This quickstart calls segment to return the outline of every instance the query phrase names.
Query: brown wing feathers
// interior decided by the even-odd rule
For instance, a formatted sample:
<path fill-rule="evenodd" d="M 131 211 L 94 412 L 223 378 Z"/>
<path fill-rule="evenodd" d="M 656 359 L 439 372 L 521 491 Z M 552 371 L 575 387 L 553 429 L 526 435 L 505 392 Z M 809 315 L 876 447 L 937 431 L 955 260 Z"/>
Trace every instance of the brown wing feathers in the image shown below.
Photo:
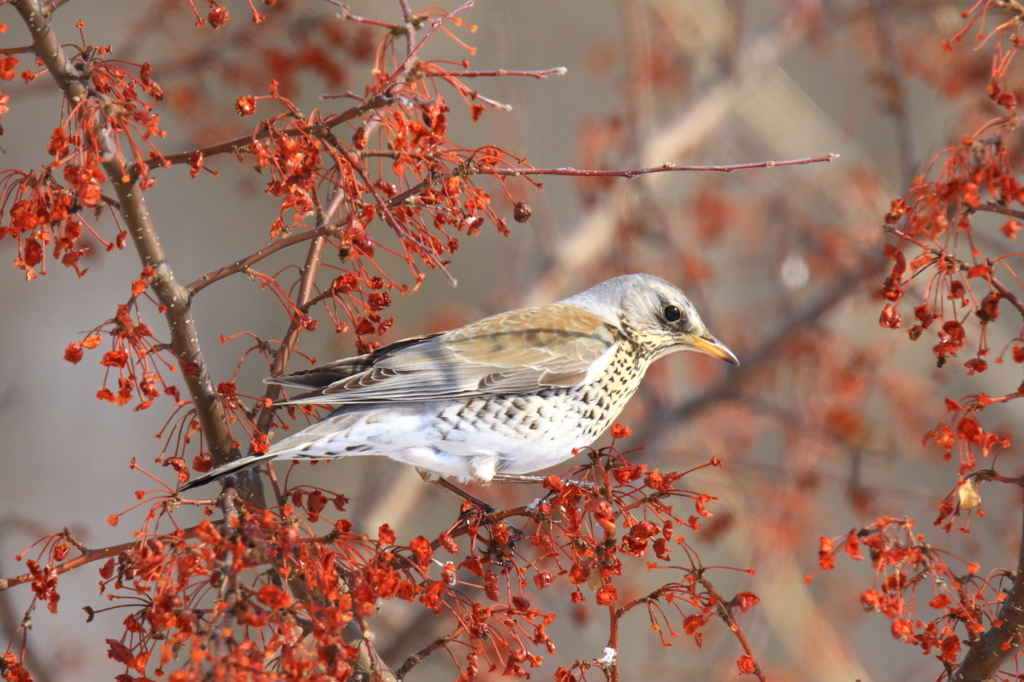
<path fill-rule="evenodd" d="M 450 332 L 403 340 L 380 349 L 371 354 L 342 360 L 298 373 L 268 378 L 267 382 L 314 390 L 281 402 L 343 404 L 434 400 L 488 394 L 518 394 L 554 386 L 565 387 L 580 383 L 586 376 L 591 364 L 613 345 L 616 333 L 596 315 L 573 306 L 553 304 L 547 306 L 504 313 Z"/>

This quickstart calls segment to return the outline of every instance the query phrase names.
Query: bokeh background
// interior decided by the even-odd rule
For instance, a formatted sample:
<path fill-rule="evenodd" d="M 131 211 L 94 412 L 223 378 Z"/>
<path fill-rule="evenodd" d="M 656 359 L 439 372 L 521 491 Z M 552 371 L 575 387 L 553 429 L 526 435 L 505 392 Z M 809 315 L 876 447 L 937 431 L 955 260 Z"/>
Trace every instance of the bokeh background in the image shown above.
<path fill-rule="evenodd" d="M 621 420 L 633 428 L 637 460 L 679 471 L 719 456 L 725 467 L 694 473 L 687 484 L 720 498 L 693 543 L 706 564 L 757 568 L 757 574 L 722 571 L 713 577 L 723 592 L 752 591 L 762 600 L 741 622 L 768 675 L 774 680 L 927 680 L 940 673 L 939 663 L 894 640 L 882 615 L 862 613 L 858 594 L 871 586 L 871 566 L 850 562 L 806 585 L 804 576 L 817 570 L 817 537 L 841 535 L 884 514 L 912 516 L 950 550 L 989 567 L 1012 564 L 1020 534 L 1016 494 L 986 489 L 987 516 L 966 535 L 927 529 L 939 501 L 956 486 L 955 468 L 920 439 L 943 415 L 942 399 L 971 391 L 1002 395 L 1020 384 L 1019 368 L 998 368 L 966 385 L 959 362 L 937 371 L 927 338 L 916 344 L 878 325 L 883 214 L 927 162 L 984 113 L 985 52 L 943 53 L 938 41 L 956 31 L 966 3 L 914 0 L 481 0 L 462 17 L 479 30 L 458 32 L 476 54 L 439 35 L 423 58 L 470 59 L 474 69 L 569 69 L 563 77 L 476 79 L 474 86 L 512 111 L 490 110 L 475 124 L 452 92 L 450 137 L 467 148 L 494 143 L 539 167 L 632 168 L 663 164 L 726 164 L 840 154 L 833 163 L 730 173 L 670 173 L 629 180 L 545 177 L 542 190 L 515 179 L 508 186 L 534 210 L 530 223 L 512 223 L 512 206 L 495 183 L 481 180 L 513 231 L 505 238 L 490 226 L 475 238 L 462 237 L 450 269 L 460 283 L 454 289 L 437 272 L 391 308 L 397 321 L 384 342 L 455 326 L 510 308 L 556 300 L 618 273 L 642 271 L 660 275 L 688 291 L 711 329 L 741 357 L 741 368 L 683 353 L 659 362 Z M 0 576 L 24 572 L 12 557 L 41 535 L 68 526 L 88 548 L 124 542 L 142 513 L 109 527 L 106 516 L 135 504 L 134 490 L 151 485 L 127 463 L 155 459 L 167 407 L 136 413 L 94 399 L 105 372 L 94 355 L 75 367 L 61 359 L 66 345 L 111 316 L 141 269 L 134 253 L 95 251 L 83 280 L 58 266 L 29 284 L 15 267 L 0 272 Z M 76 42 L 80 19 L 88 43 L 114 46 L 114 57 L 149 61 L 169 97 L 161 117 L 170 134 L 160 147 L 171 153 L 252 130 L 232 109 L 237 96 L 265 93 L 274 66 L 247 58 L 260 35 L 249 23 L 245 2 L 228 3 L 234 19 L 219 33 L 197 27 L 177 2 L 69 2 L 54 15 L 58 36 Z M 251 163 L 221 157 L 206 163 L 221 174 L 190 179 L 184 166 L 158 172 L 147 201 L 177 276 L 184 283 L 264 246 L 277 207 Z M 386 521 L 403 537 L 436 536 L 455 516 L 459 504 L 403 466 L 373 457 L 295 469 L 291 475 L 349 495 L 351 519 L 369 533 Z M 35 614 L 30 642 L 39 680 L 108 679 L 121 670 L 105 656 L 104 638 L 118 636 L 123 616 L 115 609 L 86 625 L 82 606 L 104 607 L 92 567 L 62 576 L 60 615 Z M 281 338 L 286 322 L 271 294 L 244 276 L 234 276 L 203 292 L 194 302 L 199 333 L 216 382 L 229 379 L 245 346 L 218 338 L 248 330 L 265 339 Z M 709 627 L 702 650 L 684 635 L 664 649 L 639 611 L 626 622 L 632 632 L 619 657 L 630 678 L 660 676 L 732 679 L 740 651 L 724 626 Z M 57 91 L 45 77 L 30 84 L 9 83 L 0 168 L 37 168 L 61 107 Z M 535 605 L 561 613 L 552 631 L 562 662 L 600 657 L 607 631 L 592 606 L 569 607 L 566 592 L 541 593 Z M 399 661 L 443 632 L 416 607 L 389 606 L 371 622 L 386 660 Z M 312 69 L 288 87 L 302 110 L 336 111 L 348 105 L 318 95 L 361 90 L 371 63 L 351 57 L 331 84 Z M 300 340 L 302 351 L 323 361 L 355 352 L 352 336 L 333 334 L 328 323 Z M 30 595 L 25 588 L 0 593 L 0 634 L 5 640 L 20 621 Z M 27 34 L 11 7 L 0 7 L 0 47 L 28 44 Z M 397 1 L 349 2 L 353 13 L 389 20 L 400 18 Z M 328 2 L 291 0 L 310 22 L 341 22 Z M 533 499 L 538 491 L 493 487 L 475 492 L 500 504 Z M 251 361 L 238 374 L 240 391 L 257 396 L 266 367 Z M 1019 411 L 993 407 L 985 424 L 1012 434 Z M 412 673 L 417 680 L 452 677 L 449 664 L 437 659 Z M 270 46 L 286 55 L 301 42 L 301 29 L 299 33 Z M 300 255 L 288 254 L 260 266 L 269 273 Z M 8 239 L 0 242 L 0 262 L 15 255 Z M 150 469 L 169 481 L 173 473 L 154 464 Z M 386 228 L 375 223 L 375 237 L 387 243 Z M 1017 467 L 1015 448 L 1001 462 Z M 215 117 L 197 103 L 221 107 Z"/>

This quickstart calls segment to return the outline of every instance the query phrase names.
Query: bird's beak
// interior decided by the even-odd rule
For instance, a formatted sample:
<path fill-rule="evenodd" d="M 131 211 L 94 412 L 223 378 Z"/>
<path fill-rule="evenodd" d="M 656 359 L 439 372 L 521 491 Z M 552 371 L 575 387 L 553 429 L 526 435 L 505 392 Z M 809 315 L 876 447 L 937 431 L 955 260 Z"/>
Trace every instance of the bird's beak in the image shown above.
<path fill-rule="evenodd" d="M 696 336 L 692 337 L 691 346 L 699 351 L 736 365 L 740 364 L 738 359 L 735 355 L 729 348 L 709 334 L 705 336 Z"/>

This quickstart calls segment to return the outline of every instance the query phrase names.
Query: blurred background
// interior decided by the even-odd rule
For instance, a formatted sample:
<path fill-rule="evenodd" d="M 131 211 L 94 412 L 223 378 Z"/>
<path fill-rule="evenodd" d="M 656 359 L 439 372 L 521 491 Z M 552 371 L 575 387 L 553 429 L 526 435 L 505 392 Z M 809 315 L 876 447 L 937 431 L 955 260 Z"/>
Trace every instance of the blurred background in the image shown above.
<path fill-rule="evenodd" d="M 526 0 L 480 1 L 461 17 L 479 30 L 455 32 L 476 54 L 439 35 L 421 57 L 470 62 L 476 70 L 568 68 L 563 77 L 477 79 L 471 84 L 512 111 L 489 110 L 476 123 L 452 91 L 449 137 L 467 149 L 493 143 L 538 167 L 633 168 L 665 164 L 724 164 L 841 155 L 834 163 L 717 173 L 665 173 L 629 180 L 544 177 L 542 190 L 521 179 L 508 181 L 514 198 L 533 207 L 529 223 L 512 222 L 512 204 L 494 181 L 479 179 L 512 231 L 506 238 L 488 225 L 451 257 L 456 289 L 436 272 L 391 308 L 396 324 L 381 342 L 449 328 L 511 308 L 559 300 L 618 273 L 651 272 L 678 284 L 691 296 L 711 330 L 741 357 L 739 369 L 706 357 L 679 353 L 658 362 L 621 419 L 635 431 L 624 447 L 645 447 L 632 457 L 662 470 L 685 470 L 718 456 L 725 465 L 686 478 L 695 490 L 717 496 L 700 532 L 689 538 L 706 565 L 757 567 L 756 575 L 721 570 L 712 576 L 722 593 L 750 590 L 762 600 L 740 623 L 772 680 L 928 680 L 940 673 L 939 663 L 892 638 L 885 617 L 861 611 L 858 595 L 873 584 L 871 566 L 848 561 L 808 585 L 803 577 L 817 569 L 817 537 L 842 535 L 885 514 L 916 517 L 935 542 L 988 568 L 1013 564 L 1020 534 L 1017 494 L 985 488 L 987 516 L 966 535 L 925 528 L 956 483 L 956 466 L 920 439 L 943 415 L 943 398 L 978 391 L 1001 396 L 1020 385 L 1019 368 L 1001 368 L 965 382 L 958 362 L 938 371 L 927 336 L 918 343 L 878 326 L 883 215 L 931 158 L 984 116 L 989 55 L 966 46 L 943 53 L 939 41 L 957 31 L 967 4 L 932 0 Z M 168 404 L 137 413 L 94 399 L 105 372 L 96 353 L 74 366 L 61 359 L 67 344 L 114 315 L 141 269 L 135 253 L 96 250 L 83 280 L 59 267 L 27 284 L 17 268 L 0 268 L 0 576 L 23 573 L 13 557 L 41 535 L 69 527 L 88 548 L 124 542 L 143 514 L 128 514 L 115 529 L 105 519 L 135 503 L 134 490 L 153 487 L 128 461 L 152 462 L 164 445 L 153 438 L 168 417 Z M 236 97 L 264 93 L 278 63 L 298 59 L 305 32 L 332 22 L 347 35 L 332 72 L 310 68 L 284 86 L 301 110 L 340 111 L 349 104 L 319 95 L 363 90 L 380 30 L 340 21 L 335 6 L 314 0 L 287 3 L 307 20 L 264 33 L 250 23 L 245 2 L 229 2 L 233 20 L 218 32 L 196 26 L 183 2 L 67 3 L 54 16 L 63 41 L 78 42 L 78 19 L 88 44 L 114 46 L 113 58 L 148 61 L 167 95 L 161 150 L 171 153 L 247 133 L 255 121 L 234 115 Z M 158 171 L 147 201 L 177 278 L 185 283 L 264 246 L 278 205 L 250 160 L 207 159 L 220 176 L 191 179 L 185 166 Z M 387 521 L 401 537 L 435 536 L 455 518 L 459 504 L 403 466 L 377 457 L 295 468 L 291 481 L 310 481 L 350 496 L 349 519 L 368 533 Z M 108 679 L 122 670 L 97 643 L 121 633 L 117 610 L 86 624 L 82 606 L 103 607 L 93 569 L 63 575 L 59 616 L 36 612 L 30 638 L 39 680 Z M 194 303 L 200 337 L 216 383 L 229 380 L 247 342 L 218 340 L 247 330 L 264 339 L 280 339 L 287 323 L 271 293 L 244 276 L 233 276 L 204 291 Z M 732 679 L 740 649 L 723 625 L 708 626 L 702 651 L 685 635 L 664 649 L 639 611 L 625 621 L 632 632 L 619 657 L 628 675 Z M 38 168 L 60 111 L 59 95 L 46 77 L 32 83 L 8 82 L 1 168 Z M 569 606 L 567 592 L 540 592 L 535 606 L 561 614 L 550 632 L 561 648 L 538 675 L 575 660 L 600 657 L 608 633 L 594 606 Z M 417 607 L 389 604 L 371 623 L 384 659 L 394 663 L 442 633 Z M 353 338 L 322 320 L 319 332 L 302 336 L 300 350 L 323 361 L 355 353 Z M 0 633 L 9 638 L 29 601 L 29 590 L 0 592 Z M 539 496 L 536 490 L 494 486 L 474 491 L 495 504 L 516 504 Z M 31 42 L 12 7 L 0 7 L 4 48 Z M 399 2 L 349 2 L 352 13 L 399 21 Z M 260 395 L 266 366 L 245 363 L 237 379 L 241 394 Z M 986 427 L 1012 435 L 1019 410 L 997 406 L 986 412 Z M 454 669 L 435 656 L 412 677 L 444 680 Z M 989 331 L 995 348 L 1013 337 L 1012 321 Z M 259 264 L 269 274 L 304 253 Z M 164 337 L 163 321 L 151 309 L 148 322 Z M 153 463 L 148 469 L 171 482 L 172 472 Z M 374 223 L 375 238 L 387 243 L 386 226 Z M 13 259 L 12 240 L 4 240 L 0 252 Z"/>

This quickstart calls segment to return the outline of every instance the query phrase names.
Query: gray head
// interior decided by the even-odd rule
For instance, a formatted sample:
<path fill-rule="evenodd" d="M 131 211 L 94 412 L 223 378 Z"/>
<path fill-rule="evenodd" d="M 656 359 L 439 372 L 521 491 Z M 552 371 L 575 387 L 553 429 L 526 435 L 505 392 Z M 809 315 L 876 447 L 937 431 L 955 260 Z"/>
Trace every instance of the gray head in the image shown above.
<path fill-rule="evenodd" d="M 631 274 L 613 278 L 562 301 L 597 314 L 609 324 L 621 330 L 643 346 L 652 360 L 678 350 L 690 350 L 702 352 L 735 364 L 739 364 L 735 355 L 708 331 L 693 305 L 682 291 L 663 279 L 648 274 Z"/>

